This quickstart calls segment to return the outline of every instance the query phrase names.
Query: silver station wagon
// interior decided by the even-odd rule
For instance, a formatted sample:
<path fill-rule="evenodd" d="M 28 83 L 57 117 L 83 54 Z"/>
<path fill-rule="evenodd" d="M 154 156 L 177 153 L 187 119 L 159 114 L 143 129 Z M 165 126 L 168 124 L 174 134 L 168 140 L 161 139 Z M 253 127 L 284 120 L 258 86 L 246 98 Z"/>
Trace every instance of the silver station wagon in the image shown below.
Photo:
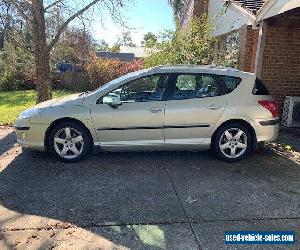
<path fill-rule="evenodd" d="M 52 152 L 65 161 L 72 162 L 77 161 L 87 156 L 92 151 L 94 146 L 100 146 L 102 150 L 114 151 L 129 150 L 193 150 L 212 149 L 220 159 L 232 162 L 242 159 L 247 155 L 260 143 L 275 141 L 278 135 L 279 127 L 278 112 L 274 101 L 263 84 L 254 74 L 240 71 L 235 69 L 209 66 L 161 66 L 131 73 L 110 82 L 92 92 L 86 92 L 44 102 L 22 112 L 16 121 L 15 127 L 19 143 L 24 147 Z"/>

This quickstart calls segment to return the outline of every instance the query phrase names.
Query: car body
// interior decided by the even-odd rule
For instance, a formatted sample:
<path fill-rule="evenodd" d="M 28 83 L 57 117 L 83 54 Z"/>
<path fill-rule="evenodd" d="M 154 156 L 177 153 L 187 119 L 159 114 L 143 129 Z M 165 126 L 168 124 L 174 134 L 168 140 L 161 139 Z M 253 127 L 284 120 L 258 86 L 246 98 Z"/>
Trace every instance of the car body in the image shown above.
<path fill-rule="evenodd" d="M 39 104 L 21 113 L 15 124 L 18 141 L 22 146 L 34 149 L 56 151 L 68 155 L 69 159 L 58 154 L 63 160 L 72 161 L 80 159 L 82 155 L 71 157 L 69 148 L 80 141 L 90 151 L 95 146 L 99 146 L 104 150 L 114 151 L 127 150 L 196 150 L 214 148 L 215 151 L 223 145 L 229 146 L 225 153 L 219 152 L 220 157 L 229 161 L 239 160 L 251 151 L 257 143 L 270 142 L 277 139 L 279 128 L 279 120 L 275 103 L 261 82 L 254 74 L 240 71 L 235 69 L 210 66 L 201 66 L 184 65 L 180 66 L 162 66 L 134 72 L 114 80 L 92 92 L 71 95 L 63 98 L 50 100 Z M 247 147 L 239 157 L 231 157 L 233 145 L 238 145 L 243 139 Z M 68 131 L 61 123 L 69 125 Z M 78 129 L 73 128 L 71 124 L 76 124 Z M 222 140 L 221 137 L 220 130 L 224 131 Z M 84 129 L 85 140 L 81 136 Z M 54 129 L 57 135 L 52 134 Z M 242 138 L 238 138 L 237 132 Z M 76 154 L 79 148 L 75 148 Z M 57 127 L 61 127 L 59 132 Z M 68 136 L 70 140 L 65 140 Z M 84 150 L 84 155 L 88 153 Z"/>

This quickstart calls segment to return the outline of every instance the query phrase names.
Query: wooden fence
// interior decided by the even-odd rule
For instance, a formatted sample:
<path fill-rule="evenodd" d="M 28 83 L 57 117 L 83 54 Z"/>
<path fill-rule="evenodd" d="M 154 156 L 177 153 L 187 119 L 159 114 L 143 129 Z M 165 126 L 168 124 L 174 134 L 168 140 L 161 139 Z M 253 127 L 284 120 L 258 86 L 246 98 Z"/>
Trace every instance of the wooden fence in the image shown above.
<path fill-rule="evenodd" d="M 59 87 L 62 88 L 72 91 L 79 91 L 77 92 L 85 91 L 93 89 L 93 87 L 89 80 L 86 72 L 76 72 L 68 71 L 70 72 L 66 72 L 60 73 L 60 80 Z"/>

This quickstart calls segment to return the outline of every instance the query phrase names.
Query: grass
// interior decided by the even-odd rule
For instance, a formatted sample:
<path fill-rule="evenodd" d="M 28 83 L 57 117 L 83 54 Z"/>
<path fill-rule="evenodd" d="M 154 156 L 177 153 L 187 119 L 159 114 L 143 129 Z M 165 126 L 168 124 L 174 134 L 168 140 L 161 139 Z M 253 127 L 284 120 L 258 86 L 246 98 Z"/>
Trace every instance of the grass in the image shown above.
<path fill-rule="evenodd" d="M 0 92 L 0 125 L 13 125 L 16 119 L 20 113 L 21 112 L 30 107 L 35 105 L 36 93 L 34 90 L 28 90 L 26 91 L 16 91 L 4 92 Z M 62 90 L 57 90 L 53 92 L 53 98 L 70 94 L 72 93 Z"/>

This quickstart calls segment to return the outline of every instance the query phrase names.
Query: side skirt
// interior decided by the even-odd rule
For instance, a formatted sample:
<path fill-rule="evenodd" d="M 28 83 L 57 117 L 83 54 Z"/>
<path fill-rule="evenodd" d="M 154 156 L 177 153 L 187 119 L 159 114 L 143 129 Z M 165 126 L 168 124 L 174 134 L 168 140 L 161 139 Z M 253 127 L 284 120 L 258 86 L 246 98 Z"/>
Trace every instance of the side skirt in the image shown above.
<path fill-rule="evenodd" d="M 198 138 L 194 139 L 172 139 L 164 141 L 158 140 L 150 140 L 128 141 L 104 142 L 95 142 L 94 145 L 96 146 L 100 146 L 102 150 L 113 151 L 128 151 L 132 150 L 141 151 L 166 150 L 166 151 L 170 150 L 174 151 L 179 150 L 205 150 L 210 148 L 211 138 Z"/>

